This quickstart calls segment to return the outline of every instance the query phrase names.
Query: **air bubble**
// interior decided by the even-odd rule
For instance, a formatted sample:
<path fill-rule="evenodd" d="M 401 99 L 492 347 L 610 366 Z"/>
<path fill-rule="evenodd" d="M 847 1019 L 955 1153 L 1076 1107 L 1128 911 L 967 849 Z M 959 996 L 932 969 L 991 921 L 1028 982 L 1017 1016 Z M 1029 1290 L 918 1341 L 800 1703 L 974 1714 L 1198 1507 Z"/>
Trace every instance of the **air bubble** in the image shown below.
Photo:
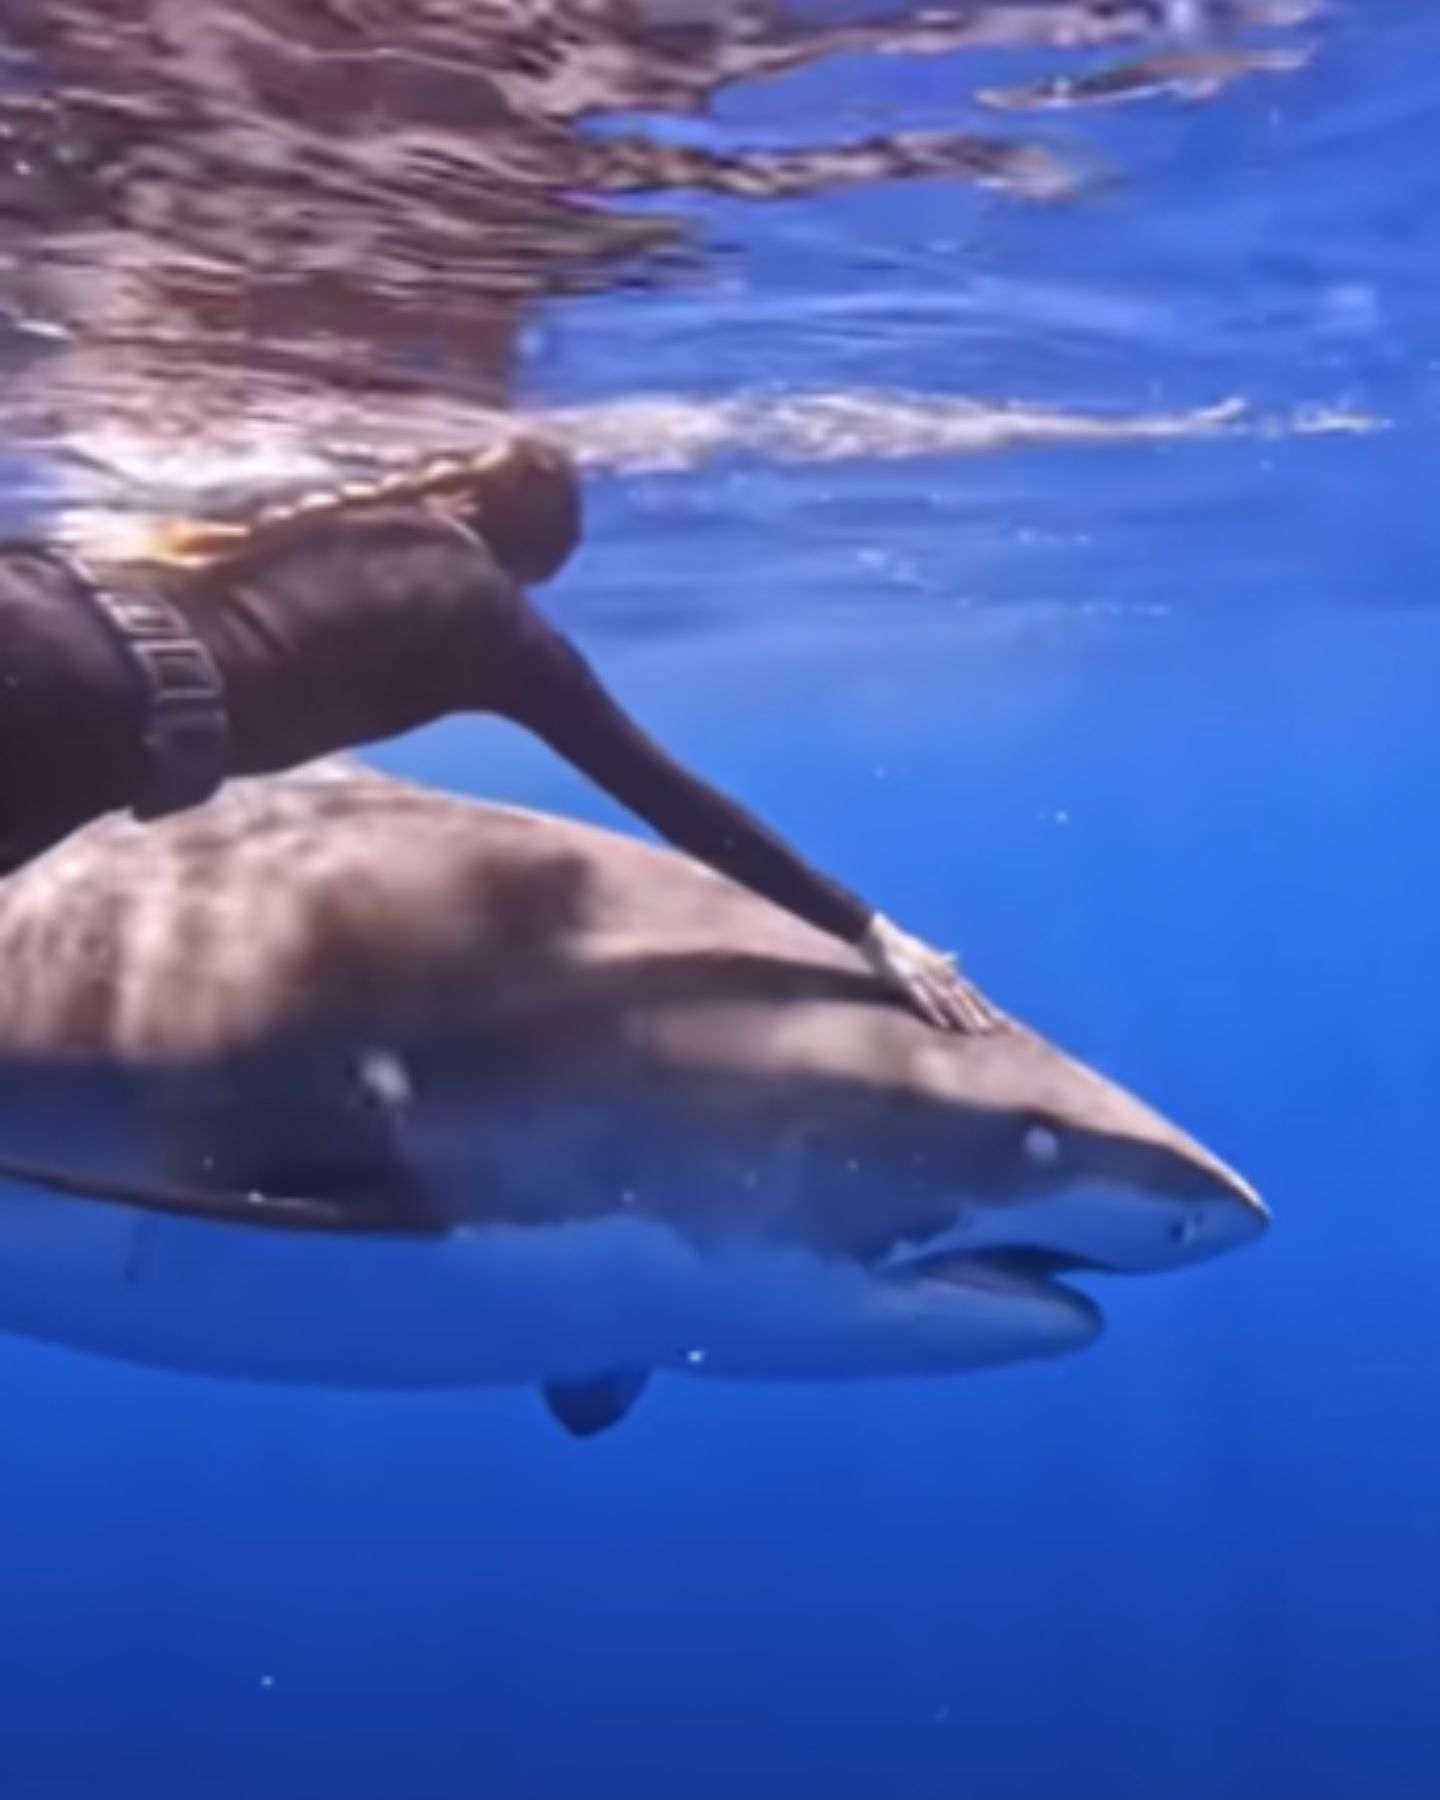
<path fill-rule="evenodd" d="M 414 1096 L 410 1075 L 403 1061 L 392 1052 L 384 1049 L 369 1049 L 360 1058 L 360 1082 L 365 1091 L 383 1107 L 389 1110 L 400 1110 L 410 1104 Z"/>
<path fill-rule="evenodd" d="M 1055 1132 L 1044 1126 L 1032 1126 L 1025 1131 L 1023 1142 L 1024 1153 L 1031 1162 L 1044 1167 L 1054 1166 L 1059 1160 L 1061 1151 L 1059 1138 Z"/>

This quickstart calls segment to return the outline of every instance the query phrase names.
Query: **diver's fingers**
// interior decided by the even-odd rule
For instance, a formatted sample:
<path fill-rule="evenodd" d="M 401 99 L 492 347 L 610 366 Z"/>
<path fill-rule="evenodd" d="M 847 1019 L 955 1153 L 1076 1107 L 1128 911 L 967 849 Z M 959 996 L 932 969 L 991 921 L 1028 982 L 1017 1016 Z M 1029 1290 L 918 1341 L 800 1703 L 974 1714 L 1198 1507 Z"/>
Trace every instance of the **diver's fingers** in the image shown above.
<path fill-rule="evenodd" d="M 943 1029 L 955 1031 L 967 1030 L 967 1022 L 963 999 L 956 982 L 943 971 L 937 969 L 926 973 L 921 979 L 927 1000 L 927 1015 Z"/>
<path fill-rule="evenodd" d="M 950 970 L 927 970 L 893 982 L 919 1015 L 935 1028 L 967 1035 L 982 1035 L 996 1029 L 1000 1022 L 1000 1015 L 977 989 Z"/>
<path fill-rule="evenodd" d="M 961 984 L 950 971 L 939 966 L 922 964 L 914 969 L 907 977 L 894 983 L 909 999 L 914 1009 L 934 1028 L 950 1031 L 963 1031 L 972 1028 Z"/>
<path fill-rule="evenodd" d="M 994 1022 L 994 1012 L 984 995 L 970 982 L 956 975 L 954 989 L 957 1005 L 963 1013 L 971 1029 L 980 1030 L 985 1029 Z"/>
<path fill-rule="evenodd" d="M 954 1028 L 965 1033 L 979 1035 L 994 1029 L 998 1021 L 997 1015 L 983 995 L 971 984 L 956 974 L 950 974 L 944 984 L 944 1000 L 947 1019 Z"/>
<path fill-rule="evenodd" d="M 965 1003 L 967 1018 L 967 1029 L 978 1035 L 988 1033 L 996 1029 L 999 1023 L 998 1015 L 985 999 L 973 989 L 967 987 Z"/>
<path fill-rule="evenodd" d="M 950 1029 L 963 1033 L 971 1032 L 977 1028 L 978 1021 L 967 1003 L 967 999 L 962 989 L 957 984 L 948 984 L 943 991 L 943 1005 L 947 1024 Z"/>
<path fill-rule="evenodd" d="M 890 984 L 907 1000 L 913 1010 L 933 1028 L 944 1030 L 948 1028 L 950 1022 L 947 1010 L 933 984 L 921 973 L 891 978 Z"/>
<path fill-rule="evenodd" d="M 973 1009 L 978 1019 L 978 1029 L 987 1032 L 999 1029 L 1004 1021 L 1004 1015 L 987 997 L 974 987 L 967 987 Z"/>
<path fill-rule="evenodd" d="M 980 1011 L 972 1004 L 970 985 L 960 976 L 954 955 L 917 943 L 913 944 L 918 962 L 917 981 L 923 985 L 933 1011 L 937 1011 L 945 1027 L 961 1031 L 978 1029 L 981 1019 Z"/>
<path fill-rule="evenodd" d="M 966 985 L 958 982 L 947 991 L 948 1014 L 955 1029 L 967 1034 L 978 1034 L 988 1028 L 984 1009 L 977 1004 L 973 995 Z"/>
<path fill-rule="evenodd" d="M 999 1020 L 987 1001 L 959 973 L 954 956 L 934 949 L 897 927 L 881 915 L 875 915 L 859 947 L 868 964 L 934 1028 L 976 1034 L 990 1030 Z"/>

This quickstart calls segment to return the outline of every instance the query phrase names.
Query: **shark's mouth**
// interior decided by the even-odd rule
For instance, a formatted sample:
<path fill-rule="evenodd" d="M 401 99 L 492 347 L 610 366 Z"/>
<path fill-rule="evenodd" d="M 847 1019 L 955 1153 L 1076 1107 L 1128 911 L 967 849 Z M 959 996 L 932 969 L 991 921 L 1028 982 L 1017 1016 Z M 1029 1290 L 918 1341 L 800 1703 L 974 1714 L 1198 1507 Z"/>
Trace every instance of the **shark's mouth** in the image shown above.
<path fill-rule="evenodd" d="M 1079 1273 L 1114 1273 L 1107 1264 L 1079 1256 L 1033 1247 L 978 1249 L 965 1254 L 941 1253 L 909 1261 L 888 1273 L 907 1281 L 930 1281 L 952 1286 L 1020 1296 L 1045 1294 L 1091 1304 L 1088 1296 L 1059 1278 Z"/>

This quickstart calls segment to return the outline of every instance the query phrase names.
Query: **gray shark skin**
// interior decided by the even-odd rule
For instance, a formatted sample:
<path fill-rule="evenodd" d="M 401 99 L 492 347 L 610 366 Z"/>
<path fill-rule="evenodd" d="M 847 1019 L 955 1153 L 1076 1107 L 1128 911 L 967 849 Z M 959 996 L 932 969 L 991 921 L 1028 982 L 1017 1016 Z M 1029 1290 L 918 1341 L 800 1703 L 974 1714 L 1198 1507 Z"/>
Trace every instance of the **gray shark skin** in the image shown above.
<path fill-rule="evenodd" d="M 959 1372 L 1082 1348 L 1102 1328 L 1099 1307 L 1058 1277 L 1075 1270 L 1137 1274 L 1182 1267 L 1256 1240 L 1268 1215 L 1244 1180 L 1153 1109 L 1012 1020 L 985 1038 L 938 1033 L 891 1000 L 850 952 L 679 855 L 580 824 L 419 789 L 343 762 L 231 787 L 208 808 L 147 828 L 113 820 L 80 834 L 0 888 L 0 970 L 0 1330 L 161 1367 L 262 1380 L 382 1388 L 534 1384 L 566 1430 L 586 1436 L 622 1419 L 656 1370 L 734 1378 L 830 1380 Z"/>

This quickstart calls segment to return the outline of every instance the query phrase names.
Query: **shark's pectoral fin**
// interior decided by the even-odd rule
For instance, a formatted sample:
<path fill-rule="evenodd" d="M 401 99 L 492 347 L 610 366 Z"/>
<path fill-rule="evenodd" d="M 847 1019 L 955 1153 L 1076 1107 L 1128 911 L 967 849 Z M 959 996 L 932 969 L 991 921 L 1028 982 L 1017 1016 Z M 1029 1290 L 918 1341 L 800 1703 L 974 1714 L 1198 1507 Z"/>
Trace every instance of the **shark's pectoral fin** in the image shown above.
<path fill-rule="evenodd" d="M 83 1201 L 107 1203 L 193 1220 L 319 1233 L 430 1236 L 447 1234 L 451 1221 L 436 1213 L 408 1158 L 396 1120 L 382 1106 L 357 1104 L 340 1081 L 287 1072 L 262 1086 L 259 1100 L 239 1081 L 220 1083 L 219 1102 L 161 1114 L 152 1168 L 139 1176 L 0 1159 L 0 1177 Z"/>
<path fill-rule="evenodd" d="M 207 1195 L 214 1215 L 251 1223 L 404 1236 L 445 1235 L 451 1222 L 433 1208 L 407 1153 L 401 1108 L 376 1095 L 346 1067 L 337 1070 L 326 1063 L 315 1069 L 290 1067 L 222 1085 L 219 1103 L 167 1119 L 165 1153 L 176 1187 Z"/>
<path fill-rule="evenodd" d="M 257 1187 L 244 1190 L 108 1179 L 9 1160 L 0 1161 L 0 1178 L 83 1202 L 123 1206 L 140 1211 L 197 1221 L 309 1232 L 341 1234 L 415 1235 L 439 1233 L 443 1228 L 414 1211 L 403 1211 L 379 1198 L 353 1203 L 341 1198 L 270 1192 Z"/>
<path fill-rule="evenodd" d="M 551 1414 L 571 1436 L 582 1437 L 594 1436 L 622 1422 L 637 1403 L 649 1380 L 649 1371 L 616 1373 L 589 1381 L 548 1383 L 541 1390 L 546 1405 Z"/>

